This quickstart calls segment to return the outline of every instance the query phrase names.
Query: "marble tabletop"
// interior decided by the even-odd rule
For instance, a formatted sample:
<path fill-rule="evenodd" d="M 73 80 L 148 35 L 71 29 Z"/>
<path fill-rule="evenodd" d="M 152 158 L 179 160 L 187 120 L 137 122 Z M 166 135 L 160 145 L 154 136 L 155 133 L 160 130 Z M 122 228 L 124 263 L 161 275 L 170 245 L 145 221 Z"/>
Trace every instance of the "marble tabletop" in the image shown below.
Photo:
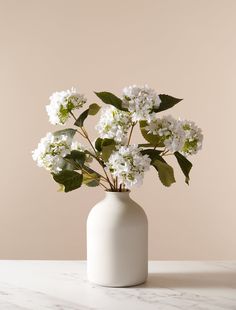
<path fill-rule="evenodd" d="M 197 261 L 150 261 L 149 266 L 149 277 L 147 282 L 139 286 L 127 288 L 105 288 L 88 282 L 86 278 L 86 262 L 82 261 L 10 261 L 2 260 L 0 264 L 0 310 L 123 310 L 219 310 L 236 310 L 236 262 L 222 261 L 207 262 Z"/>

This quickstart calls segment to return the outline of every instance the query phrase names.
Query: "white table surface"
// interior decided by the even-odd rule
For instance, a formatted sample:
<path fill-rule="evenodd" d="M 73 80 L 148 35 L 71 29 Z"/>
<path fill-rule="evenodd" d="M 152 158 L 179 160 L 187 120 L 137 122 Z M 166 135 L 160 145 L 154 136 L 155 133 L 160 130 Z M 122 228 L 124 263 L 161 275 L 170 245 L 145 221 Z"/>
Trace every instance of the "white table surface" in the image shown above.
<path fill-rule="evenodd" d="M 149 263 L 149 280 L 141 286 L 126 288 L 109 288 L 97 286 L 87 281 L 86 276 L 86 262 L 80 261 L 0 261 L 0 310 L 99 310 L 195 310 L 236 310 L 236 262 L 217 262 L 177 261 L 153 261 Z"/>

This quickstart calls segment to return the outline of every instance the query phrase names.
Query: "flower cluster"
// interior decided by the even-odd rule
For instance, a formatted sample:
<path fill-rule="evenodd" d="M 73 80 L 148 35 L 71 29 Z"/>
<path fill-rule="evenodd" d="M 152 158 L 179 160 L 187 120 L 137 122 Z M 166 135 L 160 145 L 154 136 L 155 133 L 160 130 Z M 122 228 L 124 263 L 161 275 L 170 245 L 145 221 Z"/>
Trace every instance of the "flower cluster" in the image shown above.
<path fill-rule="evenodd" d="M 175 182 L 174 171 L 164 158 L 168 155 L 174 155 L 185 177 L 185 183 L 189 183 L 189 173 L 192 165 L 186 157 L 195 154 L 201 149 L 203 137 L 201 130 L 192 122 L 185 120 L 177 120 L 170 116 L 156 117 L 160 112 L 168 109 L 182 100 L 165 94 L 160 95 L 153 89 L 146 86 L 133 86 L 124 87 L 121 99 L 108 91 L 95 92 L 99 99 L 105 103 L 106 107 L 102 108 L 96 103 L 91 104 L 80 115 L 76 115 L 74 110 L 82 107 L 86 102 L 86 98 L 74 89 L 52 93 L 49 104 L 46 108 L 51 123 L 64 125 L 70 116 L 76 119 L 75 125 L 76 129 L 70 128 L 52 133 L 48 133 L 39 143 L 32 156 L 39 166 L 51 172 L 54 180 L 63 186 L 65 193 L 84 185 L 92 187 L 99 185 L 106 190 L 117 191 L 125 191 L 142 183 L 145 171 L 149 169 L 150 165 L 154 166 L 163 185 L 168 186 Z M 101 109 L 100 119 L 95 127 L 100 136 L 93 142 L 88 133 L 85 120 L 90 116 L 98 113 Z M 132 134 L 135 126 L 139 128 L 146 143 L 140 144 L 145 148 L 145 152 L 133 142 Z M 81 139 L 85 139 L 90 147 L 86 147 L 73 140 L 74 134 L 80 134 Z M 95 158 L 97 165 L 94 171 L 90 164 Z M 100 171 L 96 170 L 100 167 Z"/>
<path fill-rule="evenodd" d="M 81 107 L 86 103 L 86 99 L 83 95 L 76 92 L 76 89 L 72 88 L 73 89 L 69 90 L 58 92 L 53 93 L 50 97 L 50 104 L 46 106 L 46 110 L 48 114 L 49 118 L 49 120 L 53 125 L 60 124 L 64 124 L 70 116 L 70 114 L 73 110 Z"/>
<path fill-rule="evenodd" d="M 32 153 L 33 158 L 37 163 L 38 167 L 43 167 L 53 173 L 58 173 L 64 169 L 62 168 L 70 169 L 70 165 L 63 159 L 66 155 L 70 154 L 72 150 L 78 150 L 82 152 L 86 149 L 82 145 L 75 141 L 72 141 L 72 138 L 68 135 L 64 134 L 56 136 L 49 132 L 46 136 L 41 139 L 39 143 L 37 148 Z M 88 155 L 86 155 L 86 162 L 91 162 L 91 157 Z"/>
<path fill-rule="evenodd" d="M 146 155 L 141 155 L 141 149 L 135 145 L 130 146 L 122 146 L 117 150 L 112 153 L 109 159 L 108 163 L 106 163 L 107 168 L 109 169 L 113 177 L 114 178 L 118 177 L 118 183 L 119 187 L 122 184 L 128 189 L 135 185 L 141 185 L 144 176 L 144 172 L 148 170 L 150 166 L 151 159 Z"/>
<path fill-rule="evenodd" d="M 108 107 L 102 109 L 102 111 L 100 119 L 98 123 L 95 128 L 98 130 L 100 138 L 107 138 L 114 139 L 116 142 L 121 143 L 125 143 L 126 141 L 128 131 L 132 123 L 131 118 L 129 113 L 119 110 L 112 106 L 108 106 Z"/>
<path fill-rule="evenodd" d="M 158 135 L 160 137 L 160 141 L 164 143 L 166 149 L 173 153 L 177 151 L 182 153 L 184 156 L 195 154 L 201 149 L 202 145 L 203 136 L 201 132 L 201 129 L 196 126 L 194 122 L 177 120 L 170 116 L 165 116 L 162 118 L 153 118 L 147 125 L 145 129 L 150 133 L 154 135 Z"/>
<path fill-rule="evenodd" d="M 43 167 L 51 172 L 56 173 L 57 173 L 62 170 L 63 165 L 64 166 L 65 162 L 63 159 L 66 155 L 70 153 L 72 140 L 71 139 L 68 135 L 55 136 L 51 133 L 47 133 L 47 135 L 43 138 L 41 140 L 38 145 L 37 150 L 36 148 L 33 152 L 33 158 L 37 163 L 39 167 Z"/>
<path fill-rule="evenodd" d="M 183 146 L 181 150 L 182 154 L 186 156 L 196 154 L 202 147 L 203 136 L 202 132 L 200 128 L 196 126 L 197 125 L 193 122 L 187 121 L 185 120 L 181 122 L 181 126 L 185 133 L 185 137 Z"/>
<path fill-rule="evenodd" d="M 123 89 L 123 107 L 129 109 L 127 110 L 131 113 L 132 121 L 135 122 L 142 120 L 146 120 L 150 121 L 155 114 L 153 109 L 157 109 L 160 105 L 160 98 L 158 94 L 154 90 L 150 88 L 146 85 L 142 87 L 139 87 L 135 85 L 131 86 L 130 86 Z"/>

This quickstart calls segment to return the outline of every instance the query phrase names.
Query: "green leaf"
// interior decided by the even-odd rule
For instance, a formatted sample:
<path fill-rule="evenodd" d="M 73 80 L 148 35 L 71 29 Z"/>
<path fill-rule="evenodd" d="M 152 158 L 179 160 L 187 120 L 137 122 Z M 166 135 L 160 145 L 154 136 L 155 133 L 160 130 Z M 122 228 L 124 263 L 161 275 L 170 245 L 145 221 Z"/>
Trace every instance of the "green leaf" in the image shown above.
<path fill-rule="evenodd" d="M 138 147 L 143 148 L 149 147 L 153 147 L 153 144 L 151 143 L 145 143 L 141 144 L 138 144 Z"/>
<path fill-rule="evenodd" d="M 140 126 L 141 133 L 145 140 L 152 144 L 150 145 L 152 146 L 156 146 L 160 147 L 164 146 L 164 145 L 160 136 L 148 133 L 149 132 L 145 129 L 147 125 L 147 122 L 145 121 L 141 121 L 139 122 Z"/>
<path fill-rule="evenodd" d="M 64 185 L 60 184 L 59 183 L 59 187 L 57 191 L 60 192 L 65 192 L 65 188 Z"/>
<path fill-rule="evenodd" d="M 84 170 L 90 174 L 91 174 L 91 173 L 96 175 L 97 178 L 100 178 L 100 173 L 99 175 L 96 171 L 89 167 L 85 165 L 83 168 L 83 170 Z"/>
<path fill-rule="evenodd" d="M 152 165 L 157 158 L 159 160 L 165 162 L 163 158 L 160 155 L 161 152 L 162 154 L 162 151 L 151 149 L 145 149 L 147 150 L 142 150 L 141 153 L 143 155 L 148 155 L 151 160 L 151 163 Z"/>
<path fill-rule="evenodd" d="M 95 142 L 95 147 L 98 152 L 101 152 L 102 150 L 102 143 L 103 139 L 101 138 L 97 138 Z"/>
<path fill-rule="evenodd" d="M 94 103 L 90 105 L 89 108 L 89 115 L 96 115 L 99 111 L 101 108 L 98 104 Z"/>
<path fill-rule="evenodd" d="M 165 186 L 169 187 L 171 184 L 176 182 L 175 180 L 173 168 L 171 166 L 164 162 L 160 160 L 156 159 L 153 163 L 153 164 L 156 168 L 157 169 L 160 180 L 164 186 Z"/>
<path fill-rule="evenodd" d="M 79 127 L 83 127 L 84 120 L 88 117 L 89 111 L 89 109 L 88 109 L 84 111 L 77 119 L 74 124 L 75 126 Z"/>
<path fill-rule="evenodd" d="M 102 158 L 105 162 L 108 161 L 109 158 L 112 153 L 116 148 L 116 144 L 114 140 L 112 139 L 105 139 L 107 138 L 103 139 L 101 146 L 102 150 L 102 154 L 101 156 Z"/>
<path fill-rule="evenodd" d="M 77 164 L 71 159 L 66 159 L 66 157 L 63 157 L 63 159 L 60 164 L 59 167 L 60 168 L 62 169 L 60 170 L 77 170 L 78 168 Z"/>
<path fill-rule="evenodd" d="M 192 163 L 184 156 L 180 153 L 179 152 L 175 152 L 174 154 L 177 160 L 182 171 L 186 178 L 185 177 L 185 181 L 188 185 L 189 183 L 189 179 L 190 181 L 189 174 L 192 167 Z"/>
<path fill-rule="evenodd" d="M 100 175 L 90 168 L 85 166 L 84 166 L 83 177 L 83 184 L 90 187 L 95 187 L 99 185 L 100 181 Z"/>
<path fill-rule="evenodd" d="M 108 160 L 111 154 L 116 148 L 116 144 L 114 140 L 115 139 L 110 139 L 106 138 L 102 139 L 103 138 L 98 138 L 95 142 L 95 147 L 97 151 L 102 153 L 101 155 L 103 160 L 106 161 Z"/>
<path fill-rule="evenodd" d="M 85 120 L 88 116 L 89 115 L 96 115 L 100 109 L 100 106 L 98 104 L 94 103 L 90 105 L 88 109 L 83 112 L 77 119 L 74 124 L 75 126 L 79 127 L 83 127 L 84 122 Z"/>
<path fill-rule="evenodd" d="M 179 99 L 168 95 L 162 94 L 159 95 L 161 102 L 159 108 L 155 108 L 154 111 L 155 112 L 160 112 L 168 109 L 171 108 L 178 103 L 184 99 Z"/>
<path fill-rule="evenodd" d="M 122 100 L 113 94 L 112 93 L 103 91 L 104 92 L 95 92 L 95 93 L 104 103 L 112 105 L 118 109 L 124 111 L 128 111 L 128 109 L 123 107 L 122 104 Z"/>
<path fill-rule="evenodd" d="M 95 187 L 99 186 L 100 182 L 99 179 L 94 178 L 96 177 L 91 177 L 91 175 L 87 174 L 83 174 L 83 184 L 89 187 Z"/>
<path fill-rule="evenodd" d="M 66 135 L 72 138 L 73 138 L 76 132 L 76 130 L 72 128 L 67 128 L 69 129 L 65 129 L 54 132 L 53 135 L 56 137 L 58 137 L 62 135 Z"/>
<path fill-rule="evenodd" d="M 102 149 L 102 156 L 101 156 L 104 161 L 106 162 L 110 159 L 109 158 L 114 150 L 115 150 L 115 145 L 111 145 L 107 146 L 104 146 Z"/>
<path fill-rule="evenodd" d="M 66 155 L 64 158 L 70 161 L 71 164 L 78 168 L 79 166 L 79 168 L 83 167 L 86 157 L 86 154 L 83 152 L 76 150 L 72 150 L 70 154 Z"/>
<path fill-rule="evenodd" d="M 174 173 L 173 168 L 169 165 L 166 162 L 160 155 L 160 154 L 162 151 L 151 149 L 145 149 L 147 150 L 143 150 L 140 152 L 144 155 L 148 155 L 151 160 L 151 164 L 158 172 L 159 177 L 163 185 L 168 186 L 175 182 Z"/>
<path fill-rule="evenodd" d="M 114 139 L 107 138 L 105 138 L 103 139 L 102 140 L 101 146 L 103 147 L 106 146 L 115 145 L 115 143 Z"/>
<path fill-rule="evenodd" d="M 65 170 L 63 171 L 62 171 L 57 174 L 51 174 L 53 175 L 53 179 L 58 183 L 64 185 L 65 189 L 65 192 L 68 192 L 76 189 L 80 187 L 81 187 L 82 181 L 83 181 L 83 177 L 81 173 L 80 175 L 78 172 L 70 170 Z"/>

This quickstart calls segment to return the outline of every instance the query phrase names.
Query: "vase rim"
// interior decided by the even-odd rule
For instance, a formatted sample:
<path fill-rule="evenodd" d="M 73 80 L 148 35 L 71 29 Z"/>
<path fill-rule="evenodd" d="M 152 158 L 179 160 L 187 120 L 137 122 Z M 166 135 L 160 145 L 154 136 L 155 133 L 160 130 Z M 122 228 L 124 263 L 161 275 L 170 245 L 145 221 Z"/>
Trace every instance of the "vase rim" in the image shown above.
<path fill-rule="evenodd" d="M 110 194 L 117 195 L 115 194 L 121 195 L 119 194 L 124 195 L 130 194 L 131 191 L 129 190 L 127 190 L 123 192 L 114 191 L 106 190 L 105 192 L 106 194 Z"/>

